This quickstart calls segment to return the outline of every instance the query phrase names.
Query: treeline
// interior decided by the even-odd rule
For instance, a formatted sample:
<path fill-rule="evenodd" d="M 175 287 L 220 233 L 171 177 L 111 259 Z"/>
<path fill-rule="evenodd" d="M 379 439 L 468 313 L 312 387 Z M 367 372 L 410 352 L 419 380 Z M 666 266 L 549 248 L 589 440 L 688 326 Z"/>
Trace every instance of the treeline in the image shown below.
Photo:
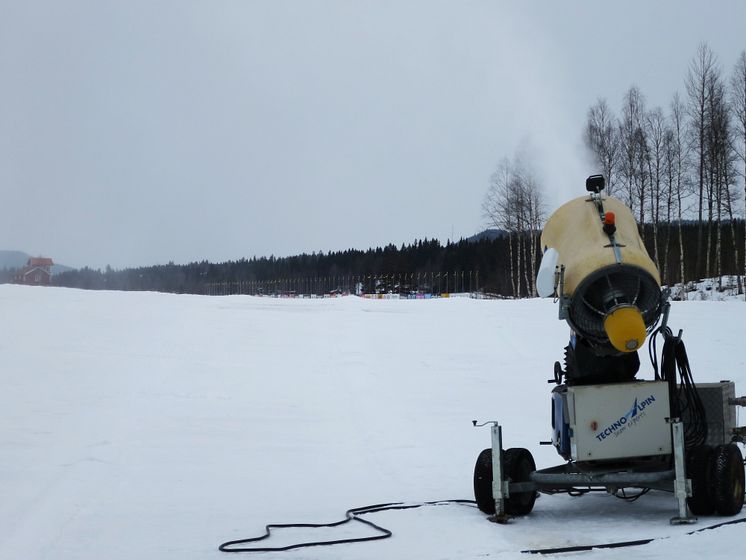
<path fill-rule="evenodd" d="M 738 230 L 746 211 L 746 51 L 742 52 L 730 72 L 725 72 L 708 46 L 701 43 L 684 78 L 684 95 L 674 94 L 667 108 L 647 107 L 643 93 L 634 85 L 623 95 L 620 115 L 614 114 L 604 98 L 589 109 L 585 130 L 585 142 L 601 172 L 606 176 L 608 193 L 619 198 L 631 207 L 639 223 L 651 256 L 660 270 L 664 281 L 670 283 L 695 278 L 720 276 L 728 270 L 746 271 L 746 244 Z M 693 235 L 687 222 L 693 222 L 695 231 Z"/>
<path fill-rule="evenodd" d="M 246 259 L 216 264 L 205 261 L 181 265 L 174 264 L 117 270 L 108 267 L 104 270 L 84 269 L 66 272 L 53 277 L 54 285 L 87 289 L 135 290 L 203 294 L 226 293 L 214 288 L 219 285 L 232 286 L 229 293 L 262 293 L 267 294 L 290 293 L 321 294 L 341 290 L 352 291 L 359 282 L 367 294 L 377 291 L 406 293 L 412 291 L 435 293 L 446 291 L 475 291 L 511 297 L 516 295 L 516 268 L 510 266 L 511 259 L 516 260 L 516 249 L 519 244 L 529 248 L 523 252 L 530 253 L 530 245 L 538 253 L 538 232 L 523 232 L 522 237 L 501 232 L 492 238 L 443 244 L 436 240 L 421 240 L 399 247 L 392 245 L 371 249 L 306 254 L 281 258 L 269 257 Z M 659 238 L 667 240 L 668 251 L 660 254 L 661 270 L 678 270 L 682 255 L 686 255 L 685 270 L 696 271 L 695 257 L 691 247 L 695 247 L 700 226 L 695 222 L 657 224 Z M 725 245 L 744 243 L 744 221 L 719 223 L 719 235 Z M 720 264 L 723 274 L 736 275 L 739 266 L 734 253 L 723 253 Z M 533 278 L 524 278 L 520 283 L 519 298 L 532 295 Z M 648 223 L 644 229 L 648 250 L 652 256 L 653 226 Z M 696 280 L 702 276 L 688 275 L 685 280 Z M 680 250 L 679 233 L 685 250 Z"/>
<path fill-rule="evenodd" d="M 504 272 L 508 250 L 505 235 L 498 234 L 494 239 L 486 237 L 475 241 L 462 240 L 444 245 L 437 240 L 424 239 L 399 247 L 392 244 L 374 249 L 305 254 L 283 258 L 269 257 L 245 259 L 216 264 L 205 261 L 181 265 L 174 264 L 118 270 L 107 267 L 104 271 L 87 268 L 63 273 L 52 278 L 54 285 L 87 289 L 143 290 L 179 293 L 212 293 L 210 286 L 222 283 L 261 283 L 285 290 L 291 285 L 294 291 L 325 293 L 342 288 L 349 288 L 357 282 L 362 282 L 366 290 L 377 289 L 366 277 L 385 277 L 390 280 L 384 289 L 405 289 L 402 283 L 406 280 L 408 287 L 433 293 L 446 290 L 469 289 L 498 294 L 510 294 L 509 286 L 510 280 Z M 418 276 L 420 281 L 415 285 L 413 281 Z M 471 272 L 471 284 L 466 280 Z"/>

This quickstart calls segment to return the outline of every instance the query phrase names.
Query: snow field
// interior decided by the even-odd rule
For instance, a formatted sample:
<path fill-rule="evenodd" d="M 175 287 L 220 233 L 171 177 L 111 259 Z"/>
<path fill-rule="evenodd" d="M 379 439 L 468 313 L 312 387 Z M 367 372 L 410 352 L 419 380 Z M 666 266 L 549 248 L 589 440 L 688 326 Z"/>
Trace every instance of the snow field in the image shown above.
<path fill-rule="evenodd" d="M 292 300 L 43 289 L 1 285 L 0 302 L 4 317 L 0 343 L 0 381 L 0 560 L 175 559 L 231 558 L 215 549 L 224 540 L 259 535 L 268 522 L 327 522 L 341 519 L 347 508 L 382 502 L 472 498 L 473 460 L 490 442 L 489 430 L 472 428 L 471 419 L 501 421 L 506 447 L 529 447 L 541 468 L 562 462 L 553 449 L 537 445 L 550 437 L 550 379 L 554 361 L 560 359 L 569 332 L 550 300 L 499 301 L 462 299 L 385 301 L 356 299 Z M 672 495 L 654 492 L 630 504 L 602 494 L 581 497 L 541 496 L 532 515 L 502 527 L 489 523 L 478 510 L 460 505 L 373 514 L 368 518 L 395 532 L 387 541 L 259 555 L 276 558 L 520 558 L 520 549 L 608 542 L 662 536 L 672 537 L 637 549 L 592 551 L 593 558 L 621 558 L 631 553 L 643 558 L 731 557 L 733 550 L 743 550 L 744 524 L 685 537 L 692 528 L 667 525 L 677 506 Z M 673 303 L 670 325 L 682 329 L 696 381 L 735 380 L 739 394 L 746 394 L 745 310 L 742 301 Z M 316 532 L 294 530 L 278 535 L 272 546 L 299 541 L 370 534 L 366 527 L 353 525 Z M 698 526 L 723 520 L 705 517 Z"/>

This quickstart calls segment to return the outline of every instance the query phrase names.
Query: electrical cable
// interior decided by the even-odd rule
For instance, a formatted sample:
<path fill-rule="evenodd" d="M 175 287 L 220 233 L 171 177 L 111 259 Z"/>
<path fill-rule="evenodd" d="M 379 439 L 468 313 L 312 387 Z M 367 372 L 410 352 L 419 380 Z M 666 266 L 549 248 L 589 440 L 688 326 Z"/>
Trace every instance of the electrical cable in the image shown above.
<path fill-rule="evenodd" d="M 681 381 L 681 386 L 679 392 L 683 405 L 681 409 L 681 416 L 685 426 L 685 439 L 687 448 L 698 446 L 706 443 L 708 431 L 705 408 L 693 379 L 691 370 L 683 341 L 677 338 L 675 349 L 675 357 Z"/>
<path fill-rule="evenodd" d="M 586 488 L 580 488 L 574 487 L 569 489 L 543 490 L 542 493 L 550 495 L 563 494 L 567 494 L 572 497 L 580 497 L 592 492 L 608 492 L 606 488 L 594 488 L 590 487 Z M 612 494 L 615 497 L 629 502 L 633 502 L 649 492 L 651 488 L 642 488 L 639 493 L 628 496 L 624 488 L 622 488 Z"/>
<path fill-rule="evenodd" d="M 564 547 L 541 549 L 532 549 L 522 550 L 521 553 L 534 554 L 553 554 L 589 551 L 595 549 L 603 549 L 627 547 L 644 545 L 654 541 L 663 540 L 671 537 L 654 537 L 640 540 L 598 544 L 590 545 L 583 545 Z M 724 526 L 738 524 L 746 522 L 746 517 L 735 520 L 727 521 L 704 527 L 685 533 L 689 536 L 702 532 L 719 528 Z"/>
<path fill-rule="evenodd" d="M 689 449 L 704 444 L 707 439 L 707 424 L 705 408 L 695 384 L 684 344 L 680 336 L 674 336 L 670 328 L 666 326 L 656 329 L 650 337 L 648 348 L 651 361 L 656 379 L 667 381 L 669 386 L 669 398 L 672 416 L 680 418 L 684 422 L 685 434 L 685 448 Z M 658 361 L 657 340 L 658 335 L 662 336 L 664 340 L 660 362 Z M 676 382 L 678 373 L 679 383 Z"/>
<path fill-rule="evenodd" d="M 324 524 L 299 523 L 295 524 L 269 524 L 265 526 L 265 534 L 257 537 L 228 541 L 223 543 L 218 547 L 220 551 L 236 553 L 241 552 L 277 552 L 316 546 L 325 546 L 363 542 L 386 539 L 392 536 L 392 532 L 370 521 L 363 519 L 357 516 L 383 511 L 415 509 L 426 506 L 457 504 L 476 507 L 476 502 L 472 500 L 463 500 L 455 499 L 413 503 L 397 502 L 377 504 L 350 509 L 346 511 L 345 519 L 335 522 Z M 379 534 L 362 537 L 324 541 L 317 541 L 298 543 L 282 547 L 235 547 L 239 545 L 266 540 L 271 536 L 272 529 L 291 528 L 313 528 L 336 527 L 343 525 L 352 521 L 358 521 L 376 530 Z M 533 554 L 554 554 L 589 551 L 595 549 L 609 549 L 644 545 L 654 541 L 667 539 L 671 537 L 653 537 L 638 540 L 554 548 L 521 550 L 522 553 Z M 722 527 L 746 522 L 746 517 L 738 519 L 722 522 L 687 532 L 686 536 Z M 636 499 L 647 491 L 643 491 L 639 494 L 628 498 Z"/>
<path fill-rule="evenodd" d="M 638 493 L 627 497 L 627 495 L 624 488 L 621 489 L 612 495 L 616 496 L 615 497 L 629 502 L 633 502 L 646 494 L 650 491 L 650 488 L 644 488 Z"/>
<path fill-rule="evenodd" d="M 605 489 L 599 488 L 574 488 L 576 487 L 563 491 L 567 493 L 570 497 L 580 497 L 584 495 L 592 492 L 596 492 L 605 491 Z"/>
<path fill-rule="evenodd" d="M 414 503 L 396 502 L 377 504 L 348 509 L 345 514 L 345 519 L 330 523 L 313 524 L 309 523 L 277 524 L 269 524 L 265 526 L 265 533 L 260 536 L 223 542 L 217 549 L 224 552 L 276 552 L 308 547 L 365 542 L 386 539 L 392 536 L 391 531 L 359 516 L 382 511 L 415 509 L 426 506 L 453 504 L 476 506 L 476 502 L 472 500 L 453 499 Z M 323 541 L 313 541 L 297 543 L 282 547 L 237 547 L 241 545 L 265 540 L 270 537 L 273 529 L 294 528 L 320 528 L 337 527 L 351 522 L 356 521 L 374 529 L 378 534 L 369 536 Z"/>
<path fill-rule="evenodd" d="M 574 487 L 567 489 L 562 489 L 542 490 L 542 494 L 552 495 L 563 494 L 567 494 L 572 497 L 580 497 L 586 494 L 593 492 L 607 492 L 606 488 L 591 488 L 593 487 L 581 488 Z"/>

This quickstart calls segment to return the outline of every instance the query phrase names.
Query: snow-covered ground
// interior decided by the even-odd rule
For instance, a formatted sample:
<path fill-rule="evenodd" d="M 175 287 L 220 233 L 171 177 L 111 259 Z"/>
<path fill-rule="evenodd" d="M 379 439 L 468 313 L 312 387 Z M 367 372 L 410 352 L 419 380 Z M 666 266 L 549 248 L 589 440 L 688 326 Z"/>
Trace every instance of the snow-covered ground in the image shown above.
<path fill-rule="evenodd" d="M 561 357 L 568 331 L 550 300 L 509 301 L 458 299 L 393 301 L 346 298 L 315 300 L 262 299 L 243 296 L 213 297 L 35 288 L 1 285 L 0 304 L 3 314 L 0 348 L 0 560 L 198 560 L 231 558 L 215 549 L 221 541 L 260 534 L 267 522 L 317 522 L 339 520 L 347 508 L 389 501 L 420 501 L 472 497 L 473 463 L 480 450 L 489 446 L 489 430 L 472 428 L 471 419 L 502 421 L 506 446 L 529 447 L 541 468 L 562 462 L 552 448 L 537 445 L 548 438 L 552 363 Z M 670 494 L 653 492 L 631 504 L 603 494 L 540 496 L 533 513 L 506 526 L 492 524 L 476 508 L 452 505 L 374 514 L 367 518 L 393 530 L 395 537 L 385 541 L 258 555 L 265 558 L 378 559 L 428 559 L 519 558 L 521 549 L 599 543 L 663 536 L 670 537 L 636 549 L 598 550 L 581 554 L 595 559 L 648 558 L 739 558 L 745 551 L 746 524 L 685 536 L 693 527 L 670 527 L 677 503 Z M 735 380 L 740 394 L 746 393 L 746 305 L 741 301 L 673 303 L 670 325 L 683 330 L 696 381 Z M 361 525 L 315 532 L 294 530 L 278 535 L 272 546 L 298 541 L 369 534 Z M 703 517 L 698 526 L 725 520 Z"/>
<path fill-rule="evenodd" d="M 739 300 L 744 301 L 743 287 L 746 283 L 746 276 L 739 276 L 732 275 L 705 279 L 694 282 L 694 281 L 683 284 L 678 283 L 671 288 L 672 298 L 681 301 L 728 301 Z M 739 287 L 741 291 L 739 294 Z"/>

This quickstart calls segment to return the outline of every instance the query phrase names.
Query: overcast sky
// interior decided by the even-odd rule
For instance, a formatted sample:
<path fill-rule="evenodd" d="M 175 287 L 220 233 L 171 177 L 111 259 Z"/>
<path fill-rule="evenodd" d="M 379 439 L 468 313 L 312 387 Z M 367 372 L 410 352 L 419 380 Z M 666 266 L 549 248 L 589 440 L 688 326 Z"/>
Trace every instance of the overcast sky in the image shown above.
<path fill-rule="evenodd" d="M 745 45 L 746 2 L 550 1 L 409 1 L 93 0 L 0 0 L 0 249 L 17 249 L 73 266 L 120 267 L 200 260 L 218 260 L 398 244 L 420 238 L 458 239 L 484 229 L 480 207 L 491 174 L 500 159 L 525 148 L 534 155 L 551 207 L 584 191 L 584 178 L 593 172 L 582 147 L 582 130 L 587 109 L 599 97 L 606 97 L 615 110 L 629 85 L 639 84 L 649 104 L 667 106 L 674 91 L 682 91 L 687 67 L 701 41 L 707 41 L 728 74 Z"/>

